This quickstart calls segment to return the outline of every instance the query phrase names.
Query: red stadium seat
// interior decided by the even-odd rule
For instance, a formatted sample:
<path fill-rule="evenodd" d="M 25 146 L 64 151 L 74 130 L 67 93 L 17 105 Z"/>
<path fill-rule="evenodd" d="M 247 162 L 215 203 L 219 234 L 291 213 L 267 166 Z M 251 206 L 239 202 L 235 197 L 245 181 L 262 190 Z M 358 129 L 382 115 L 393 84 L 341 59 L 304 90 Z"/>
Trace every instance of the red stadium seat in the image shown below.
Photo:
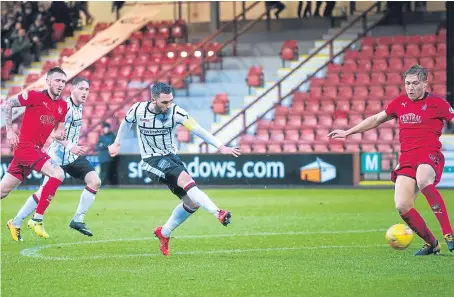
<path fill-rule="evenodd" d="M 405 53 L 405 50 L 403 45 L 401 44 L 395 44 L 391 46 L 390 57 L 395 58 L 400 58 L 404 57 Z M 391 66 L 391 63 L 390 64 Z"/>
<path fill-rule="evenodd" d="M 446 56 L 446 43 L 439 43 L 437 46 L 437 50 L 436 55 L 441 56 Z"/>
<path fill-rule="evenodd" d="M 422 43 L 422 36 L 420 35 L 412 35 L 408 37 L 408 39 L 407 43 L 409 44 L 413 44 L 418 45 Z"/>
<path fill-rule="evenodd" d="M 333 63 L 329 63 L 327 69 L 328 67 L 328 72 L 330 73 L 334 73 L 342 71 L 343 67 L 343 65 Z M 351 60 L 349 61 L 353 61 L 355 60 Z"/>
<path fill-rule="evenodd" d="M 433 44 L 425 44 L 422 46 L 421 55 L 422 56 L 433 56 L 437 55 L 437 50 Z"/>
<path fill-rule="evenodd" d="M 408 39 L 407 36 L 401 35 L 397 35 L 393 37 L 393 44 L 406 44 Z"/>
<path fill-rule="evenodd" d="M 338 96 L 343 99 L 348 99 L 352 98 L 353 94 L 352 88 L 348 86 L 340 86 L 339 88 L 339 92 Z M 335 96 L 334 98 L 336 98 Z"/>
<path fill-rule="evenodd" d="M 328 146 L 325 144 L 315 144 L 314 147 L 314 152 L 319 152 L 317 153 L 324 152 L 329 152 Z"/>
<path fill-rule="evenodd" d="M 377 45 L 391 45 L 393 42 L 394 37 L 392 36 L 381 36 L 383 37 L 378 37 L 376 41 Z"/>
<path fill-rule="evenodd" d="M 353 101 L 352 99 L 351 110 L 351 111 L 357 113 L 361 113 L 365 112 L 366 107 L 366 101 L 364 100 L 358 99 L 354 99 Z"/>
<path fill-rule="evenodd" d="M 368 60 L 358 60 L 358 70 L 368 72 L 370 72 L 372 68 L 372 65 L 370 59 L 366 59 Z"/>
<path fill-rule="evenodd" d="M 356 60 L 345 60 L 343 65 L 341 69 L 341 71 L 345 73 L 346 72 L 354 72 L 358 68 Z"/>
<path fill-rule="evenodd" d="M 339 85 L 340 83 L 340 78 L 338 73 L 332 73 L 328 72 L 327 77 L 325 83 L 327 85 Z"/>
<path fill-rule="evenodd" d="M 344 73 L 342 77 L 341 84 L 344 85 L 353 85 L 355 82 L 355 77 L 353 73 Z"/>
<path fill-rule="evenodd" d="M 447 77 L 447 76 L 445 71 L 435 71 L 433 74 L 433 83 L 436 84 L 442 84 L 446 83 Z"/>
<path fill-rule="evenodd" d="M 400 85 L 402 82 L 402 78 L 400 73 L 392 72 L 388 73 L 387 74 L 387 79 L 386 83 L 389 85 Z"/>
<path fill-rule="evenodd" d="M 369 94 L 368 88 L 364 86 L 358 86 L 354 88 L 354 94 L 353 92 L 352 97 L 359 98 L 363 98 L 368 96 Z"/>
<path fill-rule="evenodd" d="M 263 68 L 260 66 L 251 66 L 249 69 L 246 80 L 248 86 L 251 87 L 259 87 L 263 86 L 264 82 L 263 72 Z"/>
<path fill-rule="evenodd" d="M 286 153 L 294 153 L 298 152 L 298 150 L 296 144 L 289 144 L 287 143 L 283 145 L 283 149 L 282 151 Z"/>
<path fill-rule="evenodd" d="M 420 65 L 428 69 L 429 70 L 431 70 L 435 68 L 435 63 L 432 57 L 421 57 L 419 63 L 420 61 Z"/>
<path fill-rule="evenodd" d="M 433 34 L 431 35 L 422 35 L 422 43 L 424 44 L 428 44 L 430 43 L 435 44 L 437 41 L 437 36 Z"/>
<path fill-rule="evenodd" d="M 386 77 L 384 73 L 385 72 L 373 72 L 372 74 L 371 72 L 371 76 L 370 83 L 372 85 L 381 85 L 385 83 L 386 81 Z"/>
<path fill-rule="evenodd" d="M 298 48 L 296 40 L 289 40 L 285 41 L 281 48 L 281 50 L 280 55 L 283 61 L 296 60 L 298 57 Z"/>
<path fill-rule="evenodd" d="M 387 58 L 389 55 L 389 49 L 387 45 L 378 45 L 375 50 L 373 57 L 374 58 L 378 59 L 383 58 Z"/>
<path fill-rule="evenodd" d="M 358 85 L 368 85 L 372 82 L 371 81 L 370 77 L 368 73 L 357 73 L 356 76 L 355 84 Z"/>
<path fill-rule="evenodd" d="M 409 44 L 406 46 L 406 50 L 405 53 L 406 57 L 419 57 L 421 55 L 421 51 L 420 50 L 419 45 L 413 44 Z"/>
<path fill-rule="evenodd" d="M 394 71 L 398 72 L 402 71 L 403 67 L 403 62 L 401 58 L 393 58 L 389 59 L 389 64 L 388 71 Z"/>
<path fill-rule="evenodd" d="M 405 58 L 404 61 L 403 69 L 404 71 L 408 69 L 414 65 L 419 63 L 418 62 L 417 58 Z"/>
<path fill-rule="evenodd" d="M 388 65 L 386 61 L 387 60 L 381 59 L 374 59 L 373 61 L 373 65 L 372 70 L 375 71 L 386 71 L 388 69 Z"/>
<path fill-rule="evenodd" d="M 357 57 L 359 59 L 369 59 L 373 57 L 374 55 L 373 47 L 371 46 L 364 46 L 360 49 L 362 50 L 358 52 Z"/>
<path fill-rule="evenodd" d="M 443 70 L 447 68 L 446 57 L 437 57 L 435 63 L 435 69 L 438 70 Z"/>
<path fill-rule="evenodd" d="M 310 144 L 304 143 L 300 143 L 296 146 L 298 147 L 298 151 L 301 152 L 313 152 L 312 146 Z"/>

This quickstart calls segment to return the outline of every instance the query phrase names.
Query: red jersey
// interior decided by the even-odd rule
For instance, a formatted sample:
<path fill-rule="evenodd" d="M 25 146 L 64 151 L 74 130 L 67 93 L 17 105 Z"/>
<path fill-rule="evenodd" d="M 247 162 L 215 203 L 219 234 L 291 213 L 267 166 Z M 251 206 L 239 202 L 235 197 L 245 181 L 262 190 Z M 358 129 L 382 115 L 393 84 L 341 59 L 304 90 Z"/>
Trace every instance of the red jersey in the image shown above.
<path fill-rule="evenodd" d="M 385 110 L 386 114 L 398 119 L 399 125 L 399 137 L 401 145 L 401 152 L 405 152 L 418 149 L 440 150 L 442 146 L 439 140 L 444 125 L 444 121 L 449 121 L 454 118 L 454 110 L 446 100 L 438 96 L 432 94 L 426 93 L 423 99 L 417 101 L 413 101 L 406 95 L 399 96 L 389 103 Z"/>
<path fill-rule="evenodd" d="M 19 95 L 18 97 L 21 105 L 26 107 L 22 124 L 19 136 L 19 147 L 30 146 L 37 146 L 42 149 L 52 131 L 59 122 L 65 122 L 65 119 L 67 111 L 67 103 L 60 98 L 53 101 L 46 90 L 41 92 L 37 91 L 29 91 Z"/>

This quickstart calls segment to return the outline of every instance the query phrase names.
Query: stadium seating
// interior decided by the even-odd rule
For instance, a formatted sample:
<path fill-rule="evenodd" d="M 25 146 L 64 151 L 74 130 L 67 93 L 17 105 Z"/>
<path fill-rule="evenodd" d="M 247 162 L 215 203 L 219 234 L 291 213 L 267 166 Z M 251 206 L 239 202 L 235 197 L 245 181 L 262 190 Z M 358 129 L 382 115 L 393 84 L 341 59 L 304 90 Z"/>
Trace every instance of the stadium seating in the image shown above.
<path fill-rule="evenodd" d="M 404 92 L 401 72 L 417 62 L 429 69 L 429 90 L 443 96 L 446 96 L 446 53 L 445 32 L 441 31 L 439 35 L 363 37 L 360 51 L 346 50 L 342 64 L 329 64 L 326 77 L 311 79 L 309 92 L 294 92 L 291 107 L 279 106 L 275 109 L 273 121 L 261 119 L 257 124 L 255 135 L 243 134 L 239 140 L 239 144 L 244 153 L 287 152 L 355 152 L 359 151 L 372 152 L 378 151 L 391 155 L 398 153 L 399 148 L 397 124 L 395 120 L 385 123 L 378 129 L 351 136 L 344 140 L 330 140 L 327 136 L 329 129 L 351 127 L 367 117 L 383 110 L 391 99 Z M 396 164 L 390 161 L 396 158 L 383 158 L 383 168 L 391 169 Z M 290 51 L 285 57 L 280 52 L 283 59 L 291 59 Z"/>

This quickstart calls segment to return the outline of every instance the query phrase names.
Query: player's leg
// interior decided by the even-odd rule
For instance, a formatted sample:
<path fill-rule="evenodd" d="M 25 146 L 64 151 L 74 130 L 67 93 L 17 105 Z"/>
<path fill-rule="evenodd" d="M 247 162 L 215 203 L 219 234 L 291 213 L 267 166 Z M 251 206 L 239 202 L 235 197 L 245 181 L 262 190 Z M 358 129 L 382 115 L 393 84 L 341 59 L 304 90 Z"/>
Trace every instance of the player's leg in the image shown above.
<path fill-rule="evenodd" d="M 12 228 L 14 228 L 18 231 L 15 232 L 20 234 L 20 229 L 22 224 L 24 220 L 32 214 L 35 210 L 37 206 L 39 201 L 39 197 L 41 196 L 42 186 L 36 192 L 29 196 L 25 203 L 24 204 L 13 219 L 9 221 L 11 221 L 11 225 L 10 232 Z M 47 182 L 48 178 L 47 176 L 44 176 L 43 183 Z"/>
<path fill-rule="evenodd" d="M 6 172 L 0 182 L 1 198 L 2 199 L 7 197 L 12 190 L 13 190 L 22 183 L 23 179 L 24 178 L 21 178 L 17 175 Z"/>
<path fill-rule="evenodd" d="M 34 169 L 44 174 L 49 177 L 48 181 L 44 184 L 42 189 L 41 196 L 38 203 L 35 213 L 32 219 L 28 223 L 28 227 L 32 229 L 37 235 L 44 238 L 48 238 L 49 236 L 45 230 L 42 220 L 43 220 L 43 216 L 51 201 L 55 195 L 58 188 L 62 183 L 64 179 L 65 174 L 62 168 L 56 163 L 46 155 L 46 157 L 41 159 L 34 165 Z"/>
<path fill-rule="evenodd" d="M 182 188 L 186 192 L 190 199 L 194 202 L 199 206 L 203 208 L 218 218 L 221 223 L 226 226 L 230 223 L 231 213 L 228 211 L 219 209 L 211 199 L 201 190 L 197 186 L 195 182 L 192 178 L 186 171 L 182 171 L 179 175 L 177 181 L 177 185 Z"/>
<path fill-rule="evenodd" d="M 171 215 L 165 224 L 161 227 L 157 227 L 154 233 L 160 241 L 160 249 L 164 256 L 170 256 L 169 247 L 169 243 L 171 232 L 174 230 L 189 218 L 198 208 L 198 207 L 187 195 L 182 188 L 175 186 L 168 185 L 172 192 L 180 198 L 182 202 L 174 209 Z"/>
<path fill-rule="evenodd" d="M 415 233 L 424 240 L 425 244 L 423 248 L 414 255 L 424 255 L 439 252 L 439 244 L 432 233 L 427 226 L 424 220 L 419 213 L 414 207 L 414 203 L 417 193 L 416 182 L 413 178 L 403 175 L 398 175 L 395 184 L 395 202 L 396 208 L 402 218 Z"/>
<path fill-rule="evenodd" d="M 6 172 L 0 182 L 1 196 L 2 199 L 8 196 L 10 192 L 22 183 L 22 177 L 19 175 L 15 175 L 8 172 Z M 13 226 L 13 220 L 11 219 L 7 222 L 7 226 L 10 231 L 12 239 L 15 241 L 21 241 L 23 240 L 21 236 L 20 229 Z"/>
<path fill-rule="evenodd" d="M 93 234 L 88 228 L 85 223 L 85 215 L 88 211 L 94 202 L 97 192 L 101 185 L 101 181 L 98 175 L 95 170 L 91 170 L 86 173 L 84 179 L 86 186 L 84 190 L 82 191 L 79 204 L 74 216 L 70 223 L 70 228 L 76 230 L 85 235 L 89 236 L 93 236 Z M 91 168 L 93 169 L 90 163 L 84 158 Z M 84 167 L 88 168 L 88 165 Z"/>
<path fill-rule="evenodd" d="M 418 166 L 416 176 L 418 186 L 421 191 L 426 198 L 441 227 L 443 235 L 447 244 L 449 250 L 454 251 L 453 229 L 451 224 L 449 218 L 445 203 L 440 193 L 435 186 L 436 181 L 439 181 L 440 177 L 437 178 L 437 174 L 432 166 L 428 164 L 422 164 Z"/>

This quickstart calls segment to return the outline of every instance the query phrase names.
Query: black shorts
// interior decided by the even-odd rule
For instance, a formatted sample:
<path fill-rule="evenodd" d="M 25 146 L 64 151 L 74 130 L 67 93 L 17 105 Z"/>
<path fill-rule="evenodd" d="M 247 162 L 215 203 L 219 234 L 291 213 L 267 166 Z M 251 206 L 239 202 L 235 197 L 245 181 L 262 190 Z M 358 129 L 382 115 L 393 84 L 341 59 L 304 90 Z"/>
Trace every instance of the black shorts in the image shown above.
<path fill-rule="evenodd" d="M 148 158 L 141 161 L 141 166 L 151 180 L 159 182 L 163 184 L 167 185 L 171 192 L 181 199 L 187 193 L 183 189 L 177 185 L 178 177 L 183 171 L 187 172 L 185 167 L 182 161 L 178 156 L 173 154 L 168 155 Z"/>
<path fill-rule="evenodd" d="M 62 166 L 62 170 L 63 169 L 65 173 L 67 173 L 74 178 L 84 180 L 85 176 L 90 172 L 95 170 L 92 164 L 83 156 L 79 156 L 75 161 L 69 164 Z"/>

